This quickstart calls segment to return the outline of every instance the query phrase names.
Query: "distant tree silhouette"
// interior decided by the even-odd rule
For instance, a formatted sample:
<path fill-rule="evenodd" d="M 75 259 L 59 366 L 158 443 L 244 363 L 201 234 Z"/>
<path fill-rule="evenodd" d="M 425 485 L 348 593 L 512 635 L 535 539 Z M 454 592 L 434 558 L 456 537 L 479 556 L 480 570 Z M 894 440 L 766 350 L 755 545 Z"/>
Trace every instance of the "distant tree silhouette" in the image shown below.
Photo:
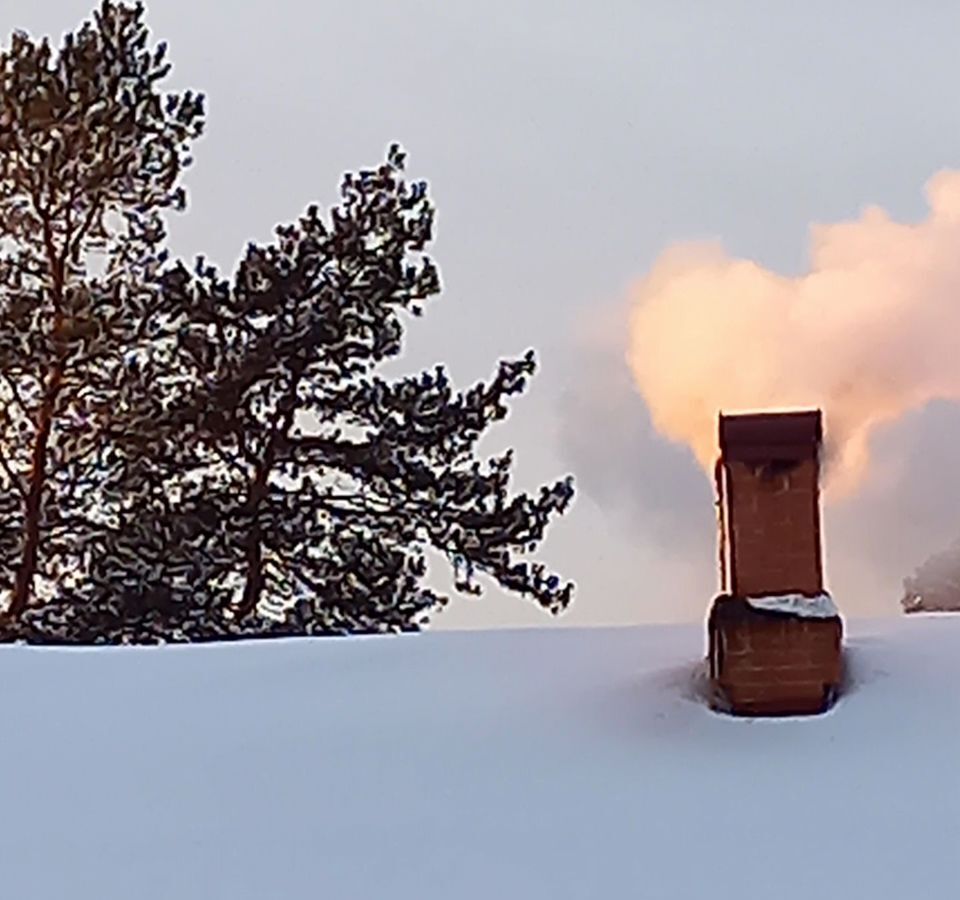
<path fill-rule="evenodd" d="M 93 641 L 200 640 L 227 636 L 409 630 L 421 627 L 448 599 L 427 585 L 429 559 L 449 561 L 457 591 L 478 595 L 483 576 L 555 613 L 568 606 L 573 587 L 526 558 L 573 497 L 572 479 L 561 479 L 530 495 L 509 492 L 512 454 L 482 459 L 476 445 L 535 371 L 534 353 L 500 363 L 492 379 L 457 392 L 443 367 L 391 380 L 375 374 L 378 366 L 400 355 L 405 326 L 440 289 L 438 271 L 424 252 L 433 232 L 434 211 L 425 183 L 405 181 L 403 153 L 394 145 L 382 166 L 343 177 L 341 203 L 326 216 L 314 205 L 266 246 L 251 245 L 229 279 L 200 257 L 192 267 L 166 260 L 162 211 L 185 206 L 177 180 L 203 124 L 203 96 L 156 93 L 167 68 L 163 45 L 148 51 L 143 7 L 104 2 L 95 17 L 53 57 L 48 47 L 17 34 L 1 58 L 0 140 L 6 152 L 0 170 L 0 386 L 7 409 L 0 427 L 0 557 L 8 590 L 8 632 L 34 639 Z"/>
<path fill-rule="evenodd" d="M 901 605 L 906 613 L 960 611 L 960 541 L 955 541 L 951 546 L 930 556 L 908 577 L 903 580 L 904 592 L 901 601 Z"/>

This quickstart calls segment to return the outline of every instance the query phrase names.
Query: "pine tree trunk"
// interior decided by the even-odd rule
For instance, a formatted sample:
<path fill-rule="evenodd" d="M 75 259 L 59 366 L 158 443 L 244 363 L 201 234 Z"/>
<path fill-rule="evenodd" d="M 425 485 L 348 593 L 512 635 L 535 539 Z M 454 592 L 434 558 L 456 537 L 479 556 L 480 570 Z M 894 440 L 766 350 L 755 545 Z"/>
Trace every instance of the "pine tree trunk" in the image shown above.
<path fill-rule="evenodd" d="M 306 366 L 300 365 L 294 368 L 285 404 L 281 404 L 279 420 L 275 422 L 261 463 L 257 469 L 248 500 L 252 521 L 246 544 L 246 556 L 247 570 L 243 596 L 236 612 L 238 619 L 242 619 L 254 612 L 259 605 L 263 593 L 264 583 L 262 535 L 259 520 L 260 507 L 268 492 L 268 480 L 276 459 L 278 440 L 287 434 L 292 424 L 296 409 L 296 392 Z"/>
<path fill-rule="evenodd" d="M 51 371 L 39 416 L 37 431 L 32 454 L 27 496 L 25 502 L 22 555 L 16 578 L 11 601 L 7 609 L 7 617 L 14 619 L 20 618 L 28 607 L 32 594 L 40 547 L 40 525 L 42 513 L 43 495 L 46 482 L 48 449 L 55 407 L 63 381 L 63 363 L 57 363 Z"/>
<path fill-rule="evenodd" d="M 41 214 L 43 225 L 43 239 L 51 280 L 52 298 L 55 312 L 52 335 L 58 353 L 49 374 L 46 388 L 38 416 L 37 429 L 32 452 L 27 495 L 25 499 L 22 554 L 10 603 L 6 611 L 7 618 L 18 620 L 27 609 L 32 595 L 40 548 L 40 525 L 47 472 L 48 450 L 56 405 L 62 387 L 66 362 L 63 344 L 64 313 L 63 309 L 65 278 L 65 251 L 55 248 L 50 220 L 46 214 Z M 64 247 L 69 246 L 71 235 L 64 237 Z"/>
<path fill-rule="evenodd" d="M 243 595 L 236 612 L 236 617 L 241 620 L 255 611 L 259 605 L 264 586 L 263 567 L 262 538 L 259 520 L 260 505 L 265 495 L 269 470 L 266 464 L 258 469 L 250 491 L 248 502 L 248 508 L 252 519 L 250 529 L 246 539 L 246 577 Z"/>

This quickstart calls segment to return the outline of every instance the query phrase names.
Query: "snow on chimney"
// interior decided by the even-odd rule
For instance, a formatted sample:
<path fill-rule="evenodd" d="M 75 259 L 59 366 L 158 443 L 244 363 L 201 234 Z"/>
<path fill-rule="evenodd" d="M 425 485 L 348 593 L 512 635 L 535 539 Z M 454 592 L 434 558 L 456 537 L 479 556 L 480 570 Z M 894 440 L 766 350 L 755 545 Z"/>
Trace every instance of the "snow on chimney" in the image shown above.
<path fill-rule="evenodd" d="M 720 415 L 719 440 L 721 455 L 716 468 L 720 529 L 721 596 L 715 600 L 709 619 L 709 656 L 714 705 L 737 715 L 779 715 L 823 712 L 833 702 L 841 680 L 842 621 L 832 599 L 824 592 L 820 518 L 819 464 L 822 439 L 822 415 L 817 411 Z"/>

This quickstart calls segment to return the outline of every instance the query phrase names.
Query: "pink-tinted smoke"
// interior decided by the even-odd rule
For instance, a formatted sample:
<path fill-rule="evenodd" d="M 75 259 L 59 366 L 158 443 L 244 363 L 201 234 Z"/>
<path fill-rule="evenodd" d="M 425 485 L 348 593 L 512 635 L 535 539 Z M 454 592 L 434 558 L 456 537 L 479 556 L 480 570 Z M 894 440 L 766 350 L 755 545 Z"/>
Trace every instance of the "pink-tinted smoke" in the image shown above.
<path fill-rule="evenodd" d="M 783 277 L 747 260 L 731 258 L 716 244 L 684 244 L 666 250 L 632 292 L 628 360 L 635 384 L 646 401 L 655 428 L 671 440 L 689 445 L 705 470 L 711 470 L 716 454 L 717 413 L 819 406 L 825 410 L 828 446 L 827 495 L 836 499 L 859 486 L 870 462 L 870 438 L 875 429 L 937 399 L 960 400 L 960 171 L 942 171 L 926 184 L 929 214 L 918 223 L 895 223 L 881 208 L 869 207 L 855 220 L 811 227 L 811 269 L 799 277 Z"/>

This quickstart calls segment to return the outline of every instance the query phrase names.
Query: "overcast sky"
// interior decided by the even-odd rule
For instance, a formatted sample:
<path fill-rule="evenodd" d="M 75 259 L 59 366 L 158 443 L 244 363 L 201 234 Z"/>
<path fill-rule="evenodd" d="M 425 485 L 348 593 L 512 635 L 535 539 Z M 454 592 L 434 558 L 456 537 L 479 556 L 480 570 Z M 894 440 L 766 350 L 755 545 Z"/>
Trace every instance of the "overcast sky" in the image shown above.
<path fill-rule="evenodd" d="M 148 5 L 154 36 L 168 41 L 175 70 L 169 86 L 201 89 L 209 98 L 209 126 L 188 179 L 191 209 L 173 225 L 174 250 L 231 266 L 249 239 L 268 240 L 275 224 L 295 218 L 309 202 L 334 203 L 341 172 L 378 163 L 391 140 L 409 151 L 411 175 L 428 179 L 439 210 L 436 256 L 445 293 L 410 333 L 406 367 L 445 361 L 461 384 L 490 373 L 498 358 L 537 347 L 543 371 L 487 447 L 516 446 L 523 488 L 573 470 L 581 488 L 575 508 L 547 542 L 544 557 L 580 585 L 567 624 L 692 620 L 703 616 L 716 585 L 712 489 L 688 452 L 655 436 L 623 365 L 624 293 L 674 241 L 717 237 L 729 251 L 790 275 L 804 270 L 809 223 L 853 217 L 871 202 L 908 221 L 923 215 L 922 184 L 939 168 L 959 166 L 960 3 L 867 0 L 767 4 L 726 0 L 643 2 L 387 0 L 156 0 Z M 903 574 L 960 533 L 959 410 L 940 404 L 885 432 L 878 442 L 878 473 L 853 500 L 827 514 L 828 578 L 839 605 L 853 615 L 894 613 Z M 0 27 L 60 35 L 87 16 L 95 0 L 2 0 Z M 482 600 L 458 603 L 442 618 L 445 626 L 537 624 L 545 617 L 522 601 L 491 593 Z"/>

